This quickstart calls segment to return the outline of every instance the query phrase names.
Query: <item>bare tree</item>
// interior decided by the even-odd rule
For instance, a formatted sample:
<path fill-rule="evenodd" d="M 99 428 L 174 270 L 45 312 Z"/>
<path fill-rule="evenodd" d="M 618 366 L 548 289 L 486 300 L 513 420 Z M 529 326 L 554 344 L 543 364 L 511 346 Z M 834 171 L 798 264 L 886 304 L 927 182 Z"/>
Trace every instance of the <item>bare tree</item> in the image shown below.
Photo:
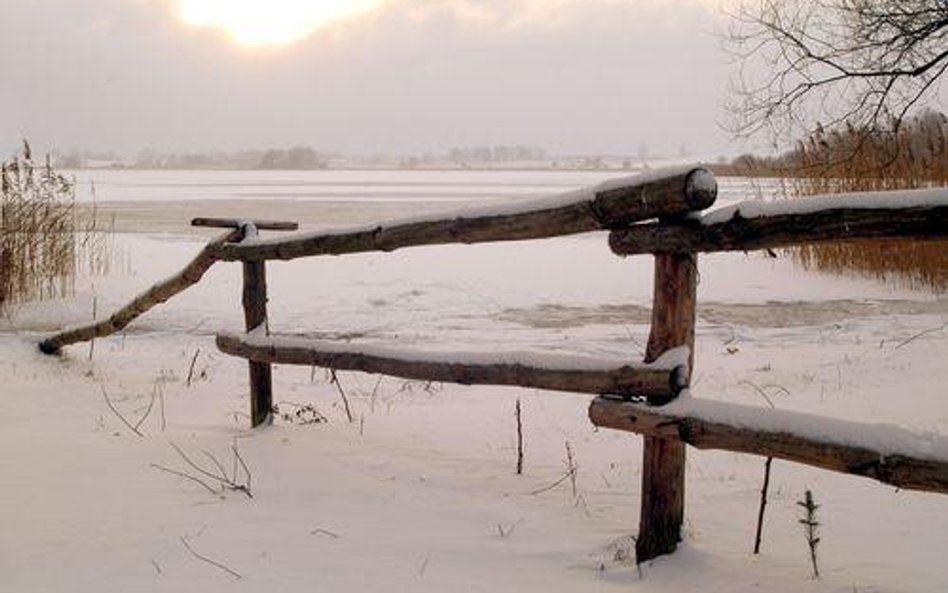
<path fill-rule="evenodd" d="M 726 37 L 726 46 L 740 59 L 741 69 L 729 107 L 732 131 L 743 137 L 769 130 L 777 139 L 811 128 L 818 120 L 830 128 L 845 122 L 870 132 L 893 131 L 913 107 L 937 94 L 938 81 L 948 68 L 948 0 L 741 0 L 731 9 L 732 25 Z"/>

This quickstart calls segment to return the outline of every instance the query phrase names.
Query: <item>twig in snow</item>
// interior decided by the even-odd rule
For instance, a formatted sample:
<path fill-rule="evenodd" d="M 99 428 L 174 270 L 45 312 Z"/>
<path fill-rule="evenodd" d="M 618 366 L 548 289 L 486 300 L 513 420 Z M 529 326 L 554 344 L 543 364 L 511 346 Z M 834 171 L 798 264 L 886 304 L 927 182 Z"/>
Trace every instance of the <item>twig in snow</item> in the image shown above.
<path fill-rule="evenodd" d="M 748 380 L 740 381 L 740 384 L 749 386 L 755 390 L 766 402 L 772 409 L 776 409 L 773 401 L 767 393 L 765 389 Z M 769 384 L 764 387 L 773 387 L 779 390 L 785 395 L 789 395 L 789 391 L 784 387 L 774 384 Z"/>
<path fill-rule="evenodd" d="M 144 435 L 138 430 L 137 426 L 133 426 L 115 407 L 112 403 L 104 386 L 100 386 L 104 398 L 109 408 L 122 422 L 125 426 L 140 438 L 144 438 Z"/>
<path fill-rule="evenodd" d="M 217 490 L 207 483 L 200 479 L 192 475 L 164 466 L 153 463 L 149 465 L 155 469 L 169 473 L 192 481 L 200 485 L 213 494 L 220 495 L 222 491 Z"/>
<path fill-rule="evenodd" d="M 567 480 L 571 478 L 573 471 L 571 470 L 566 473 L 555 481 L 549 485 L 539 489 L 527 493 L 530 495 L 536 495 L 544 493 L 551 490 L 555 488 Z"/>
<path fill-rule="evenodd" d="M 226 475 L 222 476 L 210 472 L 193 462 L 181 448 L 172 441 L 168 441 L 171 446 L 187 464 L 201 474 L 205 476 L 222 482 L 226 480 Z"/>
<path fill-rule="evenodd" d="M 426 557 L 419 570 L 419 578 L 423 578 L 429 563 L 430 559 L 429 557 Z"/>
<path fill-rule="evenodd" d="M 766 507 L 768 499 L 768 493 L 771 467 L 773 459 L 772 457 L 767 457 L 765 463 L 764 479 L 762 487 L 755 537 L 754 554 L 759 554 L 762 540 L 762 531 Z"/>
<path fill-rule="evenodd" d="M 151 465 L 155 468 L 182 477 L 189 479 L 200 484 L 214 494 L 222 494 L 225 489 L 242 492 L 249 498 L 253 498 L 252 489 L 252 475 L 249 468 L 240 455 L 236 445 L 232 446 L 232 451 L 234 458 L 234 466 L 232 477 L 228 476 L 221 463 L 210 453 L 206 451 L 201 451 L 211 461 L 218 473 L 209 470 L 201 466 L 194 461 L 177 445 L 173 442 L 169 442 L 171 446 L 178 454 L 186 464 L 201 476 L 218 484 L 218 490 L 211 486 L 203 479 L 184 471 L 176 470 L 156 464 Z M 243 469 L 246 478 L 243 484 L 238 481 L 238 466 Z"/>
<path fill-rule="evenodd" d="M 193 375 L 196 362 L 200 353 L 200 348 L 197 348 L 191 360 L 186 380 L 186 386 L 190 387 L 192 383 Z"/>
<path fill-rule="evenodd" d="M 154 388 L 158 395 L 159 402 L 159 406 L 161 425 L 161 431 L 164 432 L 166 428 L 166 423 L 165 406 L 163 388 L 160 383 L 156 379 L 154 386 Z"/>
<path fill-rule="evenodd" d="M 374 387 L 371 393 L 370 398 L 370 410 L 373 414 L 375 412 L 375 408 L 376 400 L 379 388 L 384 377 L 384 375 L 379 375 Z"/>
<path fill-rule="evenodd" d="M 335 369 L 330 369 L 330 382 L 335 385 L 342 399 L 348 422 L 352 423 L 354 420 L 345 390 L 343 389 L 336 373 Z"/>
<path fill-rule="evenodd" d="M 321 528 L 316 528 L 309 533 L 312 535 L 324 535 L 333 539 L 340 539 L 341 536 L 331 531 Z"/>
<path fill-rule="evenodd" d="M 522 475 L 523 471 L 524 456 L 523 439 L 522 410 L 520 397 L 516 401 L 515 412 L 517 432 L 517 454 L 516 475 Z"/>
<path fill-rule="evenodd" d="M 157 395 L 155 390 L 153 389 L 152 395 L 149 401 L 149 403 L 145 411 L 141 417 L 135 425 L 136 433 L 138 430 L 147 419 L 152 411 Z"/>
<path fill-rule="evenodd" d="M 530 495 L 537 495 L 551 490 L 570 479 L 571 486 L 571 490 L 574 500 L 577 500 L 577 489 L 576 476 L 578 472 L 578 467 L 575 463 L 573 453 L 569 441 L 566 441 L 565 444 L 567 457 L 566 460 L 567 470 L 562 476 L 548 486 L 529 492 Z"/>
<path fill-rule="evenodd" d="M 567 474 L 570 478 L 572 495 L 575 500 L 577 497 L 577 490 L 576 477 L 578 470 L 578 468 L 574 461 L 573 453 L 569 441 L 565 441 L 567 468 Z"/>
<path fill-rule="evenodd" d="M 916 334 L 901 342 L 895 346 L 896 349 L 900 348 L 910 343 L 915 340 L 928 334 L 943 330 L 948 328 L 948 321 L 946 323 L 936 328 L 930 328 Z"/>
<path fill-rule="evenodd" d="M 236 579 L 242 579 L 241 574 L 220 562 L 214 560 L 195 551 L 184 536 L 180 536 L 180 540 L 184 546 L 194 557 L 219 569 L 227 573 Z"/>
<path fill-rule="evenodd" d="M 94 324 L 97 319 L 97 296 L 93 296 L 92 307 L 92 320 Z M 93 357 L 94 351 L 95 340 L 95 336 L 93 335 L 89 342 L 88 360 L 91 361 Z"/>
<path fill-rule="evenodd" d="M 222 476 L 227 476 L 226 472 L 216 457 L 206 450 L 202 450 L 202 452 L 211 462 L 215 466 Z M 235 464 L 234 475 L 236 478 L 236 466 Z"/>
<path fill-rule="evenodd" d="M 765 511 L 767 503 L 771 469 L 773 457 L 766 457 L 765 464 L 764 480 L 761 490 L 761 494 L 755 535 L 754 554 L 759 554 L 761 544 L 763 524 L 765 516 Z M 757 392 L 769 405 L 773 410 L 775 407 L 773 402 L 764 390 L 764 389 L 749 381 L 742 381 L 742 384 L 748 385 L 757 391 Z M 784 387 L 777 385 L 768 385 L 771 387 L 775 387 L 782 391 L 785 395 L 789 395 L 789 391 Z"/>
<path fill-rule="evenodd" d="M 246 477 L 246 485 L 244 491 L 252 499 L 251 489 L 253 476 L 249 468 L 240 454 L 235 443 L 232 447 L 232 451 L 235 458 L 239 463 Z M 238 479 L 236 470 L 234 473 L 234 480 Z"/>

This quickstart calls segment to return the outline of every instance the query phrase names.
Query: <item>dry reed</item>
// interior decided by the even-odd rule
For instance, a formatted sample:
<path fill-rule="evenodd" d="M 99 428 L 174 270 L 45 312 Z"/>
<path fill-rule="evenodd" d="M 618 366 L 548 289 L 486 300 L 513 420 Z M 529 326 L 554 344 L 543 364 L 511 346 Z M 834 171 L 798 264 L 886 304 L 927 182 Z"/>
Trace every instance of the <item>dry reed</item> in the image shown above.
<path fill-rule="evenodd" d="M 940 113 L 927 110 L 885 131 L 863 131 L 850 126 L 830 131 L 819 129 L 800 144 L 788 158 L 789 170 L 785 169 L 787 194 L 792 197 L 849 192 L 892 190 L 948 186 L 948 119 Z M 806 268 L 875 278 L 897 286 L 941 292 L 948 289 L 948 241 L 867 241 L 863 242 L 803 246 L 790 250 L 793 257 Z"/>
<path fill-rule="evenodd" d="M 73 180 L 53 170 L 48 157 L 42 165 L 33 160 L 30 145 L 24 141 L 23 152 L 6 162 L 0 163 L 0 312 L 6 312 L 13 305 L 27 301 L 59 297 L 71 293 L 81 264 L 94 274 L 107 272 L 111 237 L 97 220 L 94 210 L 88 216 L 79 216 L 76 206 Z"/>

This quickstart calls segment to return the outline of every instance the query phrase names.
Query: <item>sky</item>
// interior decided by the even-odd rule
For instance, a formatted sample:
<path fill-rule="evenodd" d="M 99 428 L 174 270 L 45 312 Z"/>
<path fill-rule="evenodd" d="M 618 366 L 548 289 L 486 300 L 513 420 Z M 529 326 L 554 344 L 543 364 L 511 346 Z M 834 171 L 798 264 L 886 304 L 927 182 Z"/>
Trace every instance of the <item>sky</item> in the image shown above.
<path fill-rule="evenodd" d="M 324 150 L 366 154 L 442 152 L 456 146 L 520 144 L 540 146 L 555 154 L 677 155 L 681 152 L 710 157 L 744 150 L 721 129 L 728 83 L 737 68 L 720 47 L 721 18 L 708 0 L 82 0 L 1 0 L 3 18 L 0 22 L 0 148 L 12 146 L 24 136 L 39 148 L 111 150 L 131 155 L 143 149 L 179 152 L 305 145 Z"/>

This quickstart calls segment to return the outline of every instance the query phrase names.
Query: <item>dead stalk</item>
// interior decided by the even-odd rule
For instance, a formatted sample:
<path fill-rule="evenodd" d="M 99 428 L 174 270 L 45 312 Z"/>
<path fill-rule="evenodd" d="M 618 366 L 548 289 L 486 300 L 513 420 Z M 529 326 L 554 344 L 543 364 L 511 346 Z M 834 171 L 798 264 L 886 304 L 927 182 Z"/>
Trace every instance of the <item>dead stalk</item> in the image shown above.
<path fill-rule="evenodd" d="M 341 384 L 336 373 L 335 369 L 329 369 L 330 373 L 330 382 L 335 385 L 342 399 L 344 405 L 344 409 L 349 423 L 353 423 L 354 419 L 346 393 Z"/>
<path fill-rule="evenodd" d="M 228 574 L 238 580 L 242 579 L 241 574 L 220 562 L 203 555 L 194 550 L 184 535 L 179 539 L 190 554 L 199 560 L 211 565 Z"/>
<path fill-rule="evenodd" d="M 230 477 L 221 463 L 214 455 L 207 451 L 201 451 L 209 460 L 216 471 L 212 471 L 198 464 L 177 445 L 173 442 L 168 442 L 181 458 L 196 474 L 170 468 L 157 464 L 150 464 L 154 468 L 190 480 L 199 484 L 209 491 L 218 495 L 223 494 L 225 490 L 238 491 L 243 493 L 249 498 L 253 498 L 252 489 L 252 473 L 234 444 L 231 449 L 233 457 L 233 470 Z M 240 469 L 244 472 L 243 481 L 239 480 Z M 217 488 L 209 485 L 216 482 Z"/>
<path fill-rule="evenodd" d="M 773 459 L 772 457 L 767 457 L 765 463 L 764 481 L 761 490 L 761 494 L 757 522 L 755 537 L 754 554 L 759 554 L 762 540 L 762 532 L 766 506 L 768 501 L 768 493 L 770 478 L 771 467 Z"/>
<path fill-rule="evenodd" d="M 571 486 L 572 496 L 575 500 L 577 497 L 577 486 L 576 479 L 578 468 L 575 462 L 571 446 L 569 441 L 565 441 L 566 456 L 567 464 L 567 474 L 570 478 Z"/>
<path fill-rule="evenodd" d="M 523 471 L 524 458 L 523 435 L 521 399 L 516 400 L 515 412 L 517 431 L 517 454 L 516 475 L 522 475 Z"/>
<path fill-rule="evenodd" d="M 577 487 L 576 478 L 578 471 L 578 467 L 575 463 L 571 447 L 569 441 L 566 441 L 565 444 L 567 456 L 566 461 L 567 468 L 565 473 L 555 481 L 547 486 L 541 488 L 527 493 L 533 495 L 541 494 L 551 490 L 569 480 L 571 484 L 572 499 L 577 500 Z"/>
<path fill-rule="evenodd" d="M 100 386 L 101 391 L 109 409 L 114 413 L 127 428 L 140 438 L 144 438 L 144 436 L 138 429 L 141 423 L 140 421 L 137 425 L 132 425 L 125 416 L 121 414 L 111 401 L 107 392 L 104 386 Z"/>
<path fill-rule="evenodd" d="M 192 385 L 192 380 L 196 362 L 200 353 L 200 348 L 197 348 L 191 360 L 186 380 L 186 386 L 189 387 Z"/>
<path fill-rule="evenodd" d="M 92 309 L 92 320 L 94 324 L 97 319 L 97 296 L 93 296 Z M 91 361 L 94 353 L 95 339 L 94 335 L 90 340 L 89 345 L 88 360 Z"/>

